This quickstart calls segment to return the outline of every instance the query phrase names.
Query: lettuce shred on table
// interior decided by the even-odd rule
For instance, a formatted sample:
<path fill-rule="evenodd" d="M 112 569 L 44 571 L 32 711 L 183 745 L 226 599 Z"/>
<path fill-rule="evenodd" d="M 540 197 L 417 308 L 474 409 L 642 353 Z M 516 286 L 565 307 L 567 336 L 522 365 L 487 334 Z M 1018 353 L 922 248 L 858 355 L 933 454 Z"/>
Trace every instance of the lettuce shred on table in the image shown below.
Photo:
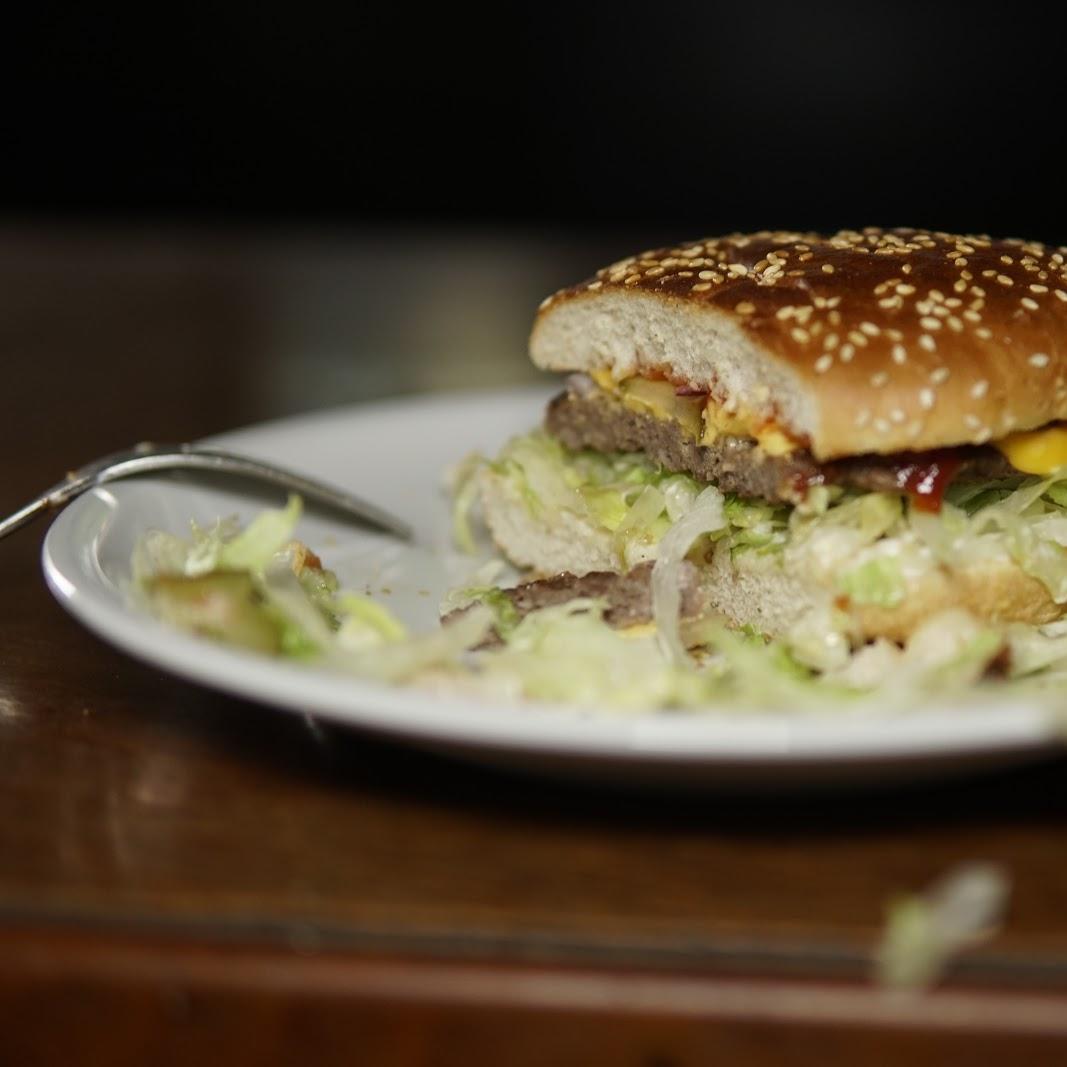
<path fill-rule="evenodd" d="M 898 895 L 889 901 L 883 933 L 875 953 L 875 980 L 885 988 L 902 991 L 918 991 L 930 986 L 940 977 L 955 955 L 980 944 L 996 934 L 1010 898 L 1011 884 L 1007 871 L 994 864 L 972 860 L 951 870 L 923 893 Z"/>
<path fill-rule="evenodd" d="M 662 559 L 653 576 L 654 606 L 659 625 L 617 632 L 604 621 L 605 603 L 588 598 L 519 615 L 499 586 L 472 586 L 459 598 L 468 605 L 458 620 L 424 635 L 414 635 L 380 602 L 339 588 L 337 579 L 294 534 L 302 511 L 300 499 L 292 496 L 284 508 L 263 512 L 243 529 L 230 520 L 205 528 L 192 523 L 187 537 L 152 530 L 137 543 L 132 562 L 134 595 L 156 616 L 182 629 L 239 647 L 389 683 L 456 683 L 465 691 L 506 699 L 525 699 L 624 709 L 784 706 L 802 710 L 852 706 L 867 693 L 890 691 L 893 697 L 994 689 L 1005 685 L 1062 686 L 1067 680 L 1067 620 L 1046 626 L 989 626 L 958 610 L 931 618 L 903 648 L 881 640 L 852 649 L 847 618 L 831 607 L 813 613 L 784 639 L 774 640 L 712 620 L 679 622 L 674 571 L 696 541 L 728 537 L 738 550 L 777 551 L 780 523 L 797 521 L 868 542 L 902 521 L 900 507 L 873 493 L 788 521 L 767 505 L 741 505 L 712 489 L 696 490 L 683 475 L 651 483 L 625 464 L 595 471 L 596 489 L 622 495 L 615 501 L 593 494 L 594 505 L 613 517 L 650 499 L 660 509 Z M 1030 545 L 1064 536 L 1059 483 L 1046 482 L 1023 489 L 998 491 L 980 508 L 965 499 L 938 520 L 945 530 L 923 536 L 959 539 L 961 530 L 991 532 Z M 891 602 L 895 589 L 889 566 L 877 560 L 848 580 L 878 602 Z M 532 465 L 537 493 L 581 494 L 541 455 Z M 1035 513 L 1048 530 L 1035 533 L 1018 516 Z M 992 663 L 1009 663 L 1008 678 L 987 679 Z"/>

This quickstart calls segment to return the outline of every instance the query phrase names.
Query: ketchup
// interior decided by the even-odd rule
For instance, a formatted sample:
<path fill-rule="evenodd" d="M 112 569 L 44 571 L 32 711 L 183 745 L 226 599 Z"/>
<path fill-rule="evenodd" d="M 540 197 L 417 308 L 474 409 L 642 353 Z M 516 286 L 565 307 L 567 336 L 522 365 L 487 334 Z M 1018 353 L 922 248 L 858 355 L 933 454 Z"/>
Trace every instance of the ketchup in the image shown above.
<path fill-rule="evenodd" d="M 936 513 L 940 512 L 945 491 L 962 464 L 959 458 L 949 453 L 932 453 L 910 462 L 902 462 L 895 467 L 894 473 L 897 486 L 908 493 L 913 507 L 924 512 Z"/>

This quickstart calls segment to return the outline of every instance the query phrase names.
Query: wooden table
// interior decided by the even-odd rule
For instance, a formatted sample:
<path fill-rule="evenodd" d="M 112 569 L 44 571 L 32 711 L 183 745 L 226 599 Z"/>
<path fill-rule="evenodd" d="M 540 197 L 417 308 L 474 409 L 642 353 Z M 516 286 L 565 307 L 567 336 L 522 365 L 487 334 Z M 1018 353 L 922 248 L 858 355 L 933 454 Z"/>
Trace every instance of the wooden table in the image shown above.
<path fill-rule="evenodd" d="M 625 1064 L 908 1063 L 1067 1062 L 1067 765 L 1061 760 L 961 781 L 863 794 L 744 796 L 585 789 L 484 770 L 223 697 L 127 659 L 79 628 L 46 593 L 37 565 L 41 526 L 0 544 L 0 1061 L 4 1064 Z M 544 293 L 625 249 L 617 239 L 446 234 L 254 235 L 8 230 L 0 232 L 0 357 L 4 371 L 2 509 L 11 509 L 74 464 L 141 438 L 192 438 L 253 420 L 392 393 L 528 379 L 522 346 L 532 308 Z M 902 1001 L 875 989 L 867 976 L 886 901 L 896 892 L 921 887 L 955 863 L 981 857 L 1005 865 L 1016 885 L 1003 934 L 959 961 L 936 992 Z"/>

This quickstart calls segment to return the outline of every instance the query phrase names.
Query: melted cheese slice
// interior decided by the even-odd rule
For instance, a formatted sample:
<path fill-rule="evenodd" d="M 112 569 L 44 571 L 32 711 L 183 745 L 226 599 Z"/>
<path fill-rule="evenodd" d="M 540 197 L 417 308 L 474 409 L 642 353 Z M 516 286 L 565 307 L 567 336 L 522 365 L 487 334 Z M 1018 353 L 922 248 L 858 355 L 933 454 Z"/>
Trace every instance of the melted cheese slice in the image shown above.
<path fill-rule="evenodd" d="M 678 396 L 671 382 L 637 377 L 616 381 L 606 369 L 592 370 L 590 375 L 601 389 L 618 398 L 628 407 L 663 420 L 674 420 L 703 445 L 709 445 L 722 435 L 754 438 L 768 455 L 786 455 L 801 446 L 772 423 L 760 422 L 743 411 L 729 412 L 708 396 Z"/>
<path fill-rule="evenodd" d="M 1029 474 L 1046 475 L 1067 465 L 1067 425 L 1059 424 L 1035 430 L 1015 433 L 992 443 L 1016 469 Z"/>

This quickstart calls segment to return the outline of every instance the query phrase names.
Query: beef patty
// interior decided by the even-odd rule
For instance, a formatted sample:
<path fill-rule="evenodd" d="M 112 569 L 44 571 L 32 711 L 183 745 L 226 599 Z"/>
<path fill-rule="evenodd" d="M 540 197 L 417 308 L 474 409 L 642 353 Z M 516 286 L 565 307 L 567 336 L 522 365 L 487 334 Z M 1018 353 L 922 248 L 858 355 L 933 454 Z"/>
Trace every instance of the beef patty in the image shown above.
<path fill-rule="evenodd" d="M 632 410 L 606 393 L 592 392 L 585 396 L 566 391 L 550 402 L 545 419 L 546 430 L 571 449 L 591 448 L 603 452 L 641 452 L 668 471 L 686 472 L 731 494 L 774 502 L 798 503 L 813 485 L 835 485 L 869 491 L 904 493 L 917 477 L 939 465 L 943 481 L 987 481 L 1020 475 L 996 449 L 986 446 L 962 446 L 930 453 L 902 453 L 886 456 L 868 455 L 819 464 L 806 449 L 779 456 L 768 455 L 750 438 L 723 436 L 704 446 L 686 433 L 679 423 Z"/>
<path fill-rule="evenodd" d="M 622 629 L 650 622 L 653 616 L 651 582 L 653 562 L 638 564 L 627 573 L 593 572 L 581 576 L 565 573 L 502 590 L 521 618 L 533 611 L 566 603 L 578 598 L 594 598 L 604 603 L 604 620 L 615 629 Z M 703 608 L 696 566 L 684 561 L 679 576 L 681 599 L 680 614 L 683 619 L 697 617 Z M 451 623 L 471 609 L 467 606 L 455 610 L 444 617 L 443 624 Z M 499 644 L 499 637 L 493 633 L 480 647 Z"/>

